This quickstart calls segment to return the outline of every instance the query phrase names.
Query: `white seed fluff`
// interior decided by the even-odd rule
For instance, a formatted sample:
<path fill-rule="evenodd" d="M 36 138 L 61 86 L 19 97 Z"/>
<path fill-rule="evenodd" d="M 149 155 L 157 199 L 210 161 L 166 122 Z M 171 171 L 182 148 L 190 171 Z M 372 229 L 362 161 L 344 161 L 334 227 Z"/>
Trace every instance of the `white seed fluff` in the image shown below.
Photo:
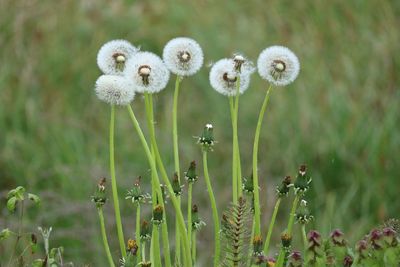
<path fill-rule="evenodd" d="M 101 75 L 97 80 L 95 86 L 95 91 L 98 98 L 103 101 L 110 104 L 115 105 L 128 105 L 134 98 L 135 93 L 133 89 L 133 84 L 129 80 L 122 76 L 112 75 Z"/>
<path fill-rule="evenodd" d="M 168 69 L 173 73 L 180 76 L 189 76 L 194 74 L 199 71 L 203 64 L 204 57 L 203 52 L 199 44 L 195 40 L 188 38 L 184 37 L 180 37 L 170 40 L 165 46 L 163 52 L 163 59 Z"/>
<path fill-rule="evenodd" d="M 148 93 L 156 93 L 160 91 L 165 88 L 168 82 L 170 75 L 169 71 L 160 57 L 150 52 L 138 52 L 128 61 L 125 69 L 124 74 L 127 78 L 133 82 L 134 88 L 135 91 L 141 93 L 147 92 Z"/>
<path fill-rule="evenodd" d="M 249 86 L 251 71 L 243 71 L 239 74 L 235 69 L 235 63 L 233 59 L 221 59 L 214 64 L 211 68 L 209 77 L 211 86 L 218 92 L 224 95 L 229 96 L 235 96 L 237 91 L 236 86 L 238 77 L 240 76 L 240 86 L 239 91 L 241 95 Z"/>
<path fill-rule="evenodd" d="M 109 75 L 121 75 L 125 67 L 126 62 L 139 50 L 126 40 L 113 40 L 104 44 L 100 49 L 97 56 L 97 62 L 98 66 L 103 73 Z"/>
<path fill-rule="evenodd" d="M 297 77 L 299 73 L 300 69 L 300 65 L 299 61 L 297 57 L 292 51 L 285 47 L 281 46 L 271 46 L 262 51 L 258 59 L 257 64 L 259 75 L 264 79 L 277 86 L 285 86 L 293 82 Z"/>

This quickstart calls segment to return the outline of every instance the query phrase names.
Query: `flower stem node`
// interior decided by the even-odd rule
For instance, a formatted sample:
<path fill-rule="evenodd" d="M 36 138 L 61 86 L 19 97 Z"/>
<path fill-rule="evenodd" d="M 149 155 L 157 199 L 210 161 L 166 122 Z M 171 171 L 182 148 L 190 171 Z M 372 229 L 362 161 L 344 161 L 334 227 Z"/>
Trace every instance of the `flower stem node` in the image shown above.
<path fill-rule="evenodd" d="M 294 183 L 294 188 L 296 196 L 297 195 L 302 195 L 309 189 L 311 181 L 312 181 L 311 177 L 309 177 L 307 173 L 307 169 L 306 165 L 302 165 L 299 167 L 299 171 L 296 179 Z"/>
<path fill-rule="evenodd" d="M 278 195 L 278 197 L 283 197 L 288 195 L 290 188 L 292 185 L 292 180 L 291 176 L 286 176 L 283 180 L 281 184 L 282 185 L 277 186 L 276 191 Z"/>
<path fill-rule="evenodd" d="M 152 220 L 153 224 L 158 226 L 159 225 L 163 222 L 163 206 L 159 204 L 158 205 L 157 204 L 153 210 L 153 216 Z"/>
<path fill-rule="evenodd" d="M 185 178 L 189 183 L 193 183 L 197 181 L 198 179 L 198 175 L 196 173 L 196 162 L 194 161 L 193 160 L 190 164 L 189 168 L 188 169 L 186 173 L 185 171 Z"/>
<path fill-rule="evenodd" d="M 201 229 L 201 227 L 206 225 L 206 223 L 199 218 L 198 209 L 198 207 L 195 203 L 192 207 L 192 226 L 193 230 L 197 231 Z"/>
<path fill-rule="evenodd" d="M 198 143 L 202 145 L 204 150 L 211 151 L 212 151 L 212 147 L 214 146 L 215 140 L 214 142 L 213 129 L 213 125 L 211 124 L 206 124 L 206 125 L 203 130 L 202 134 L 198 139 Z"/>
<path fill-rule="evenodd" d="M 93 202 L 95 203 L 97 208 L 99 208 L 103 206 L 106 202 L 107 198 L 106 199 L 106 194 L 105 190 L 106 188 L 105 186 L 106 182 L 106 178 L 102 178 L 100 179 L 95 192 L 93 196 L 91 197 Z"/>
<path fill-rule="evenodd" d="M 309 210 L 307 206 L 307 202 L 305 200 L 301 200 L 300 204 L 295 215 L 296 219 L 296 223 L 297 222 L 301 224 L 307 224 L 311 221 L 313 220 L 313 216 L 311 215 Z"/>
<path fill-rule="evenodd" d="M 140 231 L 140 238 L 142 242 L 145 242 L 151 239 L 150 228 L 149 223 L 145 220 L 143 220 L 141 224 Z"/>
<path fill-rule="evenodd" d="M 180 183 L 179 178 L 177 173 L 175 171 L 172 182 L 172 186 L 174 193 L 176 196 L 180 196 L 182 192 L 183 184 L 181 187 Z"/>

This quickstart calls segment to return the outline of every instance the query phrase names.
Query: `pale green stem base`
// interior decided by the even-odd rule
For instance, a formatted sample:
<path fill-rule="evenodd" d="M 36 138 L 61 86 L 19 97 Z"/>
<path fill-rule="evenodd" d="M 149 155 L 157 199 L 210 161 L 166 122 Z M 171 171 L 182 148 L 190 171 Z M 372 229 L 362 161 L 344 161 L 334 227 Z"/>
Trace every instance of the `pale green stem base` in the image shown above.
<path fill-rule="evenodd" d="M 195 266 L 196 260 L 196 248 L 197 250 L 196 245 L 196 231 L 193 231 L 192 236 L 192 254 L 193 266 Z"/>
<path fill-rule="evenodd" d="M 135 235 L 136 241 L 138 248 L 141 248 L 140 231 L 140 219 L 141 213 L 140 209 L 140 205 L 139 202 L 136 206 L 136 220 L 135 231 Z M 138 260 L 138 262 L 141 262 L 141 254 L 139 253 L 137 254 Z"/>
<path fill-rule="evenodd" d="M 266 239 L 264 244 L 264 251 L 265 255 L 268 255 L 268 252 L 271 238 L 274 226 L 281 201 L 281 198 L 279 197 L 276 202 L 269 226 Z"/>
<path fill-rule="evenodd" d="M 122 258 L 126 258 L 125 242 L 122 225 L 120 211 L 118 196 L 117 185 L 115 171 L 115 167 L 114 144 L 114 139 L 115 117 L 115 107 L 113 104 L 111 107 L 110 129 L 109 138 L 109 151 L 111 180 L 112 188 L 113 201 L 114 207 L 117 232 Z"/>
<path fill-rule="evenodd" d="M 214 224 L 215 246 L 214 261 L 214 265 L 215 267 L 219 266 L 220 248 L 220 225 L 218 213 L 215 199 L 212 187 L 210 180 L 208 169 L 207 152 L 206 150 L 203 150 L 203 160 L 204 176 L 207 187 L 207 191 L 208 191 L 212 209 L 212 212 Z"/>
<path fill-rule="evenodd" d="M 99 221 L 100 221 L 101 232 L 103 243 L 107 258 L 108 262 L 111 267 L 115 267 L 110 250 L 107 237 L 104 220 L 103 212 L 102 208 L 98 208 Z"/>

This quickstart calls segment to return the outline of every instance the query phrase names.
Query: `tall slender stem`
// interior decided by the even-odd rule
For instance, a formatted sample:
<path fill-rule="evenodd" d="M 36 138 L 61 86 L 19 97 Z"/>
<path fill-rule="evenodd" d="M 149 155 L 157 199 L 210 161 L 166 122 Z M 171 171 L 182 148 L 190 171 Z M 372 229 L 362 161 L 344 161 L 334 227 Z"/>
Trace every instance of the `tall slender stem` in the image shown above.
<path fill-rule="evenodd" d="M 264 248 L 264 252 L 266 256 L 268 253 L 270 242 L 274 226 L 281 201 L 281 198 L 279 197 L 276 202 L 272 216 L 270 222 L 269 226 L 265 243 Z"/>
<path fill-rule="evenodd" d="M 220 250 L 220 226 L 218 213 L 215 199 L 212 187 L 210 180 L 208 169 L 207 154 L 207 150 L 203 148 L 203 160 L 204 176 L 206 183 L 207 187 L 207 191 L 208 191 L 212 209 L 212 212 L 214 224 L 215 248 L 214 259 L 214 266 L 218 266 L 219 262 Z"/>
<path fill-rule="evenodd" d="M 235 120 L 236 122 L 235 116 L 235 112 L 234 101 L 233 97 L 229 97 L 231 115 L 232 125 L 233 138 L 232 141 L 232 188 L 232 193 L 233 203 L 237 205 L 238 199 L 238 181 L 237 176 L 238 178 L 237 171 L 238 173 L 237 162 L 237 151 L 236 146 L 237 146 L 235 130 Z"/>
<path fill-rule="evenodd" d="M 192 194 L 193 182 L 189 182 L 188 185 L 188 200 L 187 209 L 188 207 L 187 213 L 187 217 L 188 237 L 189 245 L 192 246 L 193 246 L 192 239 Z"/>
<path fill-rule="evenodd" d="M 183 241 L 186 255 L 185 266 L 191 266 L 191 261 L 192 263 L 190 252 L 190 248 L 188 244 L 188 239 L 186 235 L 186 228 L 182 213 L 176 198 L 174 194 L 172 186 L 169 180 L 161 159 L 157 146 L 155 146 L 156 159 L 158 164 L 160 165 L 160 169 L 164 182 L 167 186 L 176 215 L 179 218 L 178 223 L 179 227 L 179 231 L 182 233 L 181 237 Z M 131 106 L 127 106 L 130 117 L 134 126 L 137 131 L 143 146 L 152 170 L 156 172 L 155 160 L 152 158 L 151 153 L 146 140 L 132 109 Z M 157 187 L 161 186 L 160 185 L 157 173 L 156 178 Z M 156 144 L 155 137 L 152 133 L 152 142 Z"/>
<path fill-rule="evenodd" d="M 115 170 L 115 165 L 114 144 L 114 140 L 115 118 L 115 107 L 113 104 L 111 107 L 110 130 L 109 128 L 109 148 L 110 168 L 112 187 L 113 202 L 114 206 L 116 224 L 119 243 L 122 257 L 126 259 L 126 254 L 123 230 L 122 225 L 120 211 L 118 196 L 117 184 Z"/>
<path fill-rule="evenodd" d="M 234 126 L 234 137 L 236 144 L 236 152 L 235 150 L 236 156 L 237 178 L 237 183 L 238 197 L 242 197 L 242 183 L 241 164 L 240 151 L 239 147 L 238 130 L 238 112 L 239 108 L 240 88 L 240 75 L 238 75 L 236 83 L 236 89 L 235 104 L 235 108 L 234 115 L 235 113 L 234 119 L 235 117 Z"/>
<path fill-rule="evenodd" d="M 141 246 L 140 233 L 140 221 L 141 213 L 140 205 L 141 204 L 137 203 L 136 208 L 136 215 L 135 236 L 138 248 L 142 247 Z M 138 260 L 138 262 L 141 262 L 141 253 L 139 253 L 137 254 Z"/>
<path fill-rule="evenodd" d="M 193 265 L 195 265 L 196 261 L 196 248 L 197 250 L 196 245 L 196 231 L 193 231 L 192 234 L 192 255 Z"/>
<path fill-rule="evenodd" d="M 261 235 L 260 222 L 260 206 L 259 191 L 258 174 L 258 170 L 257 166 L 258 162 L 258 151 L 259 141 L 262 123 L 264 115 L 268 102 L 272 86 L 269 86 L 259 114 L 255 135 L 253 149 L 253 176 L 254 198 L 254 203 L 255 215 L 254 213 L 255 221 L 255 235 Z"/>
<path fill-rule="evenodd" d="M 173 122 L 173 139 L 174 159 L 174 163 L 175 171 L 178 177 L 178 181 L 180 182 L 180 161 L 179 156 L 178 135 L 177 116 L 178 102 L 179 90 L 181 78 L 182 77 L 178 76 L 176 78 L 174 95 L 173 102 L 172 120 Z M 177 218 L 175 223 L 176 227 L 175 234 L 176 232 L 175 239 L 176 248 L 175 253 L 175 257 L 178 261 L 179 263 L 180 259 L 180 231 L 179 233 Z M 176 197 L 180 206 L 181 204 L 180 196 Z M 190 232 L 188 236 L 190 240 Z"/>
<path fill-rule="evenodd" d="M 108 262 L 111 267 L 115 267 L 114 261 L 113 261 L 109 246 L 106 232 L 104 220 L 103 211 L 101 206 L 99 209 L 98 207 L 99 222 L 100 220 L 101 233 L 103 241 L 103 243 L 107 258 Z"/>
<path fill-rule="evenodd" d="M 302 224 L 301 228 L 302 232 L 303 243 L 304 249 L 303 255 L 305 256 L 305 253 L 307 249 L 307 236 L 305 226 L 307 225 L 303 224 Z"/>
<path fill-rule="evenodd" d="M 152 253 L 152 260 L 151 258 L 152 264 L 157 267 L 161 267 L 161 254 L 159 240 L 159 226 L 153 224 L 152 239 L 153 239 L 152 246 L 153 244 Z"/>
<path fill-rule="evenodd" d="M 163 247 L 164 251 L 164 259 L 166 267 L 171 267 L 170 250 L 168 235 L 168 229 L 166 217 L 166 211 L 163 214 L 163 222 L 161 226 Z M 154 115 L 153 104 L 152 100 L 151 95 L 146 93 L 145 96 L 146 115 L 148 127 L 151 135 L 155 135 L 154 120 Z M 159 239 L 157 234 L 157 238 L 152 239 L 152 242 L 158 242 L 155 246 L 152 244 L 151 248 L 155 250 L 155 251 L 152 250 L 154 257 L 160 257 L 159 244 Z M 153 187 L 158 191 L 159 195 L 163 196 L 162 195 L 161 187 L 156 185 L 157 184 L 156 179 L 157 172 L 152 172 L 152 182 L 155 186 Z M 153 144 L 151 144 L 151 154 L 153 159 L 155 159 L 155 148 Z M 152 202 L 154 208 L 157 203 L 157 197 L 155 197 Z M 159 200 L 165 211 L 164 202 L 161 196 Z M 155 227 L 153 227 L 153 232 L 155 231 Z"/>

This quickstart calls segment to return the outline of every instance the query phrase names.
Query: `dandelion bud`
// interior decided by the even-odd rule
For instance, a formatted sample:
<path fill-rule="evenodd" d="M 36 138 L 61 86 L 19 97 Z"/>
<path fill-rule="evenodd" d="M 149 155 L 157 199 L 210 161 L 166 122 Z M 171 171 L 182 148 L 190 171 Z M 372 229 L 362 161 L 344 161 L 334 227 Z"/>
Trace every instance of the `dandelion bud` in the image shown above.
<path fill-rule="evenodd" d="M 346 246 L 346 239 L 345 241 L 343 232 L 338 229 L 336 229 L 330 234 L 330 238 L 333 244 L 337 246 L 343 247 Z"/>
<path fill-rule="evenodd" d="M 300 69 L 300 64 L 298 59 L 296 55 L 291 51 L 287 48 L 282 46 L 273 46 L 263 50 L 259 56 L 257 63 L 259 75 L 264 79 L 277 86 L 285 86 L 293 82 L 297 77 L 299 73 Z"/>
<path fill-rule="evenodd" d="M 210 84 L 215 90 L 221 94 L 228 96 L 235 96 L 237 91 L 237 81 L 239 77 L 240 81 L 239 93 L 241 94 L 248 89 L 250 81 L 250 76 L 253 71 L 253 69 L 240 72 L 240 73 L 235 70 L 236 62 L 232 59 L 221 59 L 215 63 L 212 67 L 210 71 Z"/>
<path fill-rule="evenodd" d="M 263 252 L 263 242 L 261 236 L 257 235 L 255 237 L 254 235 L 253 244 L 253 254 L 256 255 L 261 255 Z"/>
<path fill-rule="evenodd" d="M 169 41 L 164 48 L 163 53 L 163 59 L 168 69 L 173 73 L 180 76 L 189 76 L 194 74 L 199 71 L 199 70 L 203 64 L 203 52 L 200 46 L 197 42 L 192 39 L 183 37 L 179 37 Z"/>
<path fill-rule="evenodd" d="M 149 52 L 139 52 L 126 63 L 126 67 L 124 71 L 124 75 L 133 83 L 134 89 L 136 92 L 143 93 L 145 92 L 150 93 L 156 93 L 160 91 L 165 88 L 168 82 L 170 74 L 167 68 L 161 59 L 161 58 L 154 54 Z"/>
<path fill-rule="evenodd" d="M 193 183 L 193 182 L 197 181 L 198 177 L 198 175 L 196 173 L 196 162 L 194 161 L 193 160 L 190 164 L 190 165 L 187 172 L 185 172 L 185 178 L 189 183 Z"/>
<path fill-rule="evenodd" d="M 313 230 L 308 233 L 307 238 L 308 244 L 307 249 L 311 255 L 311 257 L 314 261 L 316 257 L 319 257 L 323 255 L 322 240 L 321 236 L 317 231 Z"/>
<path fill-rule="evenodd" d="M 172 187 L 174 192 L 176 196 L 180 196 L 181 195 L 182 189 L 183 186 L 180 185 L 180 181 L 179 180 L 178 175 L 175 171 L 172 182 Z"/>
<path fill-rule="evenodd" d="M 123 70 L 125 69 L 125 65 L 126 61 L 134 56 L 138 51 L 138 49 L 132 45 L 132 44 L 125 40 L 114 40 L 106 43 L 101 47 L 98 53 L 97 58 L 97 62 L 98 66 L 104 74 L 111 75 L 122 75 Z"/>
<path fill-rule="evenodd" d="M 214 144 L 213 127 L 213 125 L 211 124 L 206 124 L 206 126 L 204 127 L 202 135 L 199 137 L 198 142 L 198 143 L 202 145 L 204 149 L 211 150 Z"/>
<path fill-rule="evenodd" d="M 243 187 L 243 191 L 248 194 L 252 194 L 254 192 L 253 175 L 252 173 L 249 178 L 244 178 Z"/>
<path fill-rule="evenodd" d="M 195 203 L 192 207 L 192 226 L 194 230 L 200 230 L 202 226 L 204 226 L 206 225 L 204 221 L 202 221 L 199 217 L 198 211 L 198 207 Z"/>
<path fill-rule="evenodd" d="M 128 252 L 133 255 L 136 255 L 138 251 L 138 246 L 136 240 L 132 239 L 129 239 L 127 243 L 127 252 Z"/>
<path fill-rule="evenodd" d="M 396 231 L 389 227 L 385 227 L 382 231 L 383 235 L 383 239 L 386 245 L 392 247 L 393 247 L 397 246 L 398 242 L 397 238 L 396 237 L 397 234 Z"/>
<path fill-rule="evenodd" d="M 127 192 L 126 199 L 131 199 L 132 203 L 137 203 L 137 204 L 141 203 L 145 203 L 145 200 L 150 198 L 150 195 L 148 194 L 144 194 L 141 189 L 140 183 L 141 179 L 141 176 L 138 176 L 134 184 L 132 189 Z"/>
<path fill-rule="evenodd" d="M 134 98 L 135 93 L 134 92 L 132 83 L 127 79 L 125 77 L 112 75 L 101 75 L 97 80 L 95 86 L 95 91 L 98 98 L 104 102 L 113 105 L 128 105 Z"/>
<path fill-rule="evenodd" d="M 307 175 L 306 170 L 306 165 L 301 165 L 296 179 L 294 183 L 294 187 L 295 191 L 296 194 L 301 195 L 303 194 L 309 189 L 312 179 Z"/>
<path fill-rule="evenodd" d="M 279 197 L 287 196 L 290 188 L 291 184 L 292 181 L 291 176 L 286 176 L 283 180 L 281 184 L 282 185 L 277 186 L 276 191 Z"/>
<path fill-rule="evenodd" d="M 157 204 L 153 210 L 153 216 L 152 220 L 153 224 L 158 225 L 160 225 L 162 223 L 163 219 L 163 206 L 159 204 L 158 205 Z"/>
<path fill-rule="evenodd" d="M 284 248 L 288 248 L 291 247 L 292 237 L 289 233 L 285 231 L 281 235 L 281 239 L 282 245 Z"/>
<path fill-rule="evenodd" d="M 351 267 L 353 263 L 354 260 L 353 259 L 350 255 L 346 255 L 343 261 L 343 266 L 346 267 Z"/>
<path fill-rule="evenodd" d="M 150 232 L 150 228 L 149 223 L 145 220 L 143 220 L 141 224 L 140 231 L 140 237 L 141 241 L 145 242 L 146 241 L 150 240 L 151 237 Z"/>
<path fill-rule="evenodd" d="M 106 182 L 106 178 L 101 178 L 98 183 L 97 188 L 93 196 L 92 195 L 92 200 L 96 205 L 99 208 L 103 206 L 106 202 L 107 198 L 106 197 L 105 186 Z"/>
<path fill-rule="evenodd" d="M 288 267 L 302 267 L 303 265 L 303 260 L 299 251 L 293 251 L 288 257 Z"/>
<path fill-rule="evenodd" d="M 300 204 L 296 212 L 295 217 L 297 222 L 301 224 L 306 224 L 312 220 L 313 220 L 313 216 L 311 215 L 309 210 L 307 206 L 307 202 L 305 200 L 301 200 Z"/>

